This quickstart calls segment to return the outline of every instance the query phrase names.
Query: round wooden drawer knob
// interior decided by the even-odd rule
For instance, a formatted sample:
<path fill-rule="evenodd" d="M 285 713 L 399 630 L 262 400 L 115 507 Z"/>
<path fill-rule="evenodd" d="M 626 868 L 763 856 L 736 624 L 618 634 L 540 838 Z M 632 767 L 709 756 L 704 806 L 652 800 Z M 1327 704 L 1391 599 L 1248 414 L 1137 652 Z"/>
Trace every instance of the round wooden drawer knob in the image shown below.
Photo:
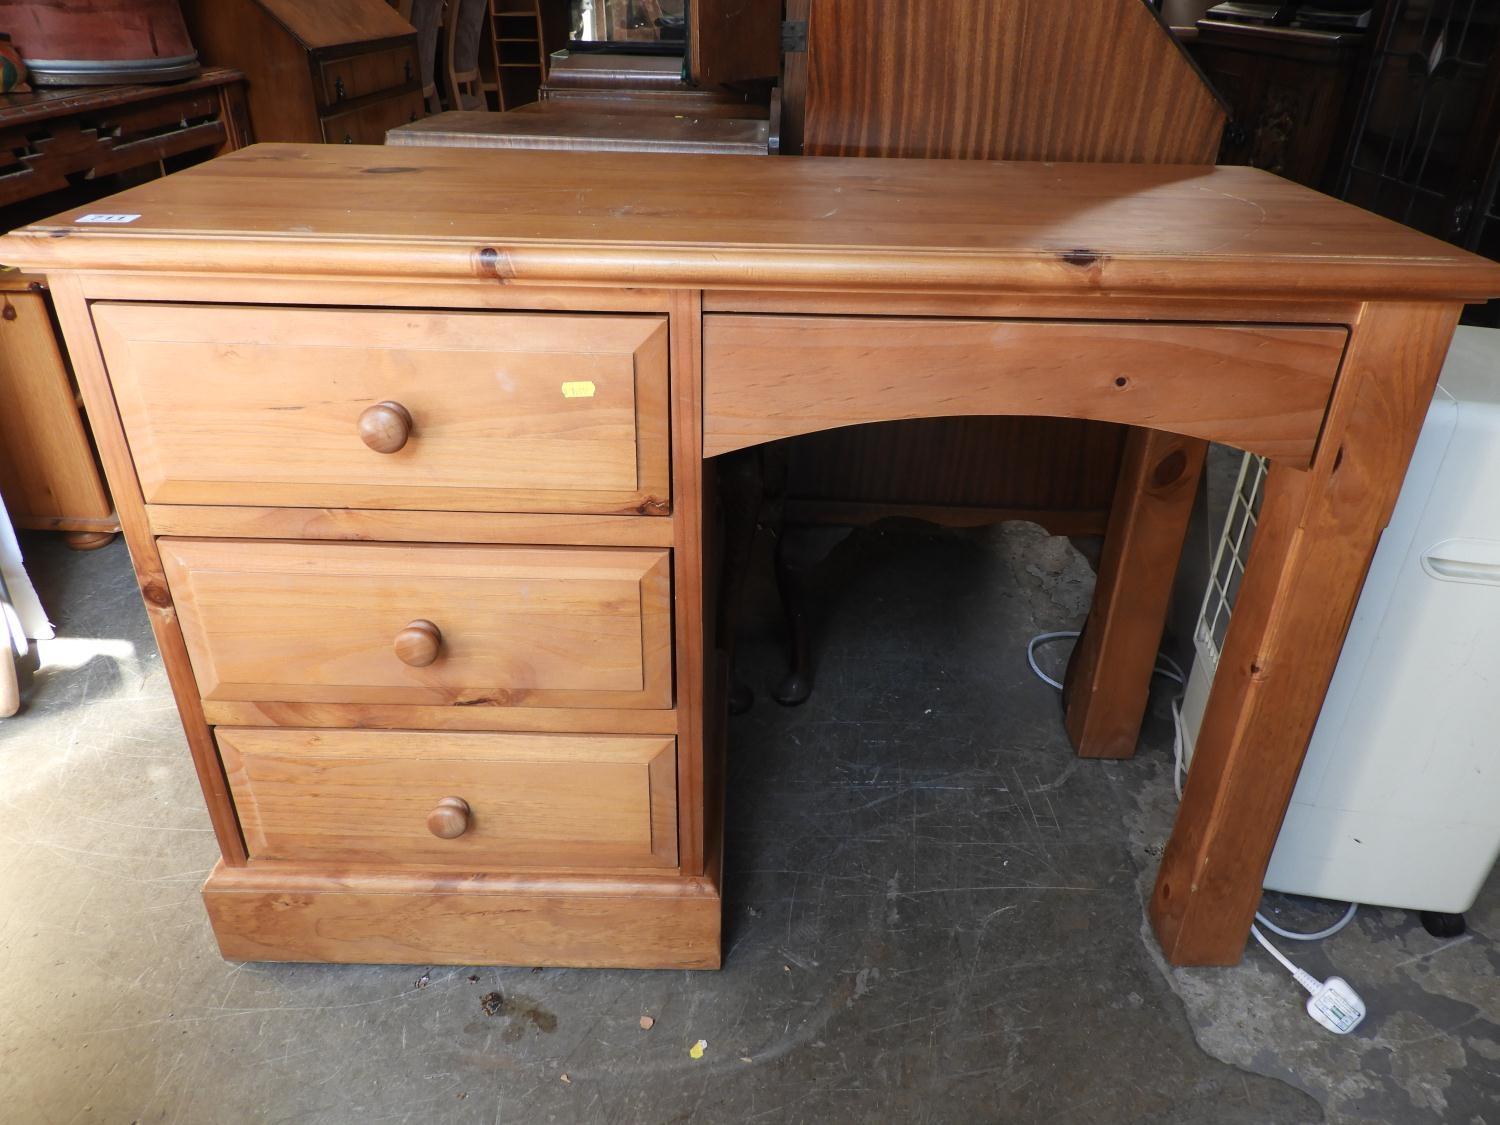
<path fill-rule="evenodd" d="M 361 439 L 370 449 L 383 454 L 391 454 L 403 449 L 410 437 L 414 422 L 410 413 L 402 404 L 392 401 L 385 401 L 366 408 L 360 415 L 358 425 Z"/>
<path fill-rule="evenodd" d="M 412 622 L 397 634 L 394 643 L 394 651 L 402 662 L 413 667 L 426 667 L 435 662 L 441 652 L 442 636 L 438 627 L 431 621 L 420 619 Z"/>
<path fill-rule="evenodd" d="M 471 813 L 470 808 L 466 801 L 458 797 L 444 797 L 427 816 L 427 827 L 434 836 L 443 839 L 454 839 L 463 835 L 469 829 Z"/>

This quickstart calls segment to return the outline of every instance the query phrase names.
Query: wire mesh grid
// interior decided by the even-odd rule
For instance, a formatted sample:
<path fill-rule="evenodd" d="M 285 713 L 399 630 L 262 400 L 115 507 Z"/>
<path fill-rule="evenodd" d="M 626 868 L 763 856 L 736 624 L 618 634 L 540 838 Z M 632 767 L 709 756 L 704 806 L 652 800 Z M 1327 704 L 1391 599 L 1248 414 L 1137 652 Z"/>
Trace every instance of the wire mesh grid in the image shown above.
<path fill-rule="evenodd" d="M 1243 457 L 1238 476 L 1214 559 L 1211 573 L 1195 630 L 1195 643 L 1200 659 L 1205 660 L 1210 671 L 1216 671 L 1233 608 L 1242 582 L 1261 507 L 1267 470 L 1266 458 L 1247 453 Z"/>

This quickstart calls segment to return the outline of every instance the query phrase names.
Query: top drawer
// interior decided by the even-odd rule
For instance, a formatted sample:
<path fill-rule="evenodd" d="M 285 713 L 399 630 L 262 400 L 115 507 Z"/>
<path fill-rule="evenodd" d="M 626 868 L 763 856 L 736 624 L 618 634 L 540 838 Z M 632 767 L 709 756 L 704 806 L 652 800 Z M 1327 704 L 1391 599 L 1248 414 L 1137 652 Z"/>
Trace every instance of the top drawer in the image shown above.
<path fill-rule="evenodd" d="M 1348 335 L 1341 325 L 1240 324 L 712 314 L 703 316 L 704 457 L 712 457 L 764 442 L 861 423 L 941 416 L 1032 415 L 1102 420 L 1168 431 L 1224 443 L 1303 468 L 1310 463 Z"/>
<path fill-rule="evenodd" d="M 323 106 L 334 111 L 346 103 L 365 96 L 406 86 L 416 82 L 416 54 L 412 47 L 404 45 L 396 48 L 366 52 L 335 59 L 322 59 L 318 65 Z"/>
<path fill-rule="evenodd" d="M 666 319 L 657 316 L 525 314 L 105 303 L 93 305 L 94 322 L 147 503 L 525 512 L 666 514 L 670 511 Z"/>

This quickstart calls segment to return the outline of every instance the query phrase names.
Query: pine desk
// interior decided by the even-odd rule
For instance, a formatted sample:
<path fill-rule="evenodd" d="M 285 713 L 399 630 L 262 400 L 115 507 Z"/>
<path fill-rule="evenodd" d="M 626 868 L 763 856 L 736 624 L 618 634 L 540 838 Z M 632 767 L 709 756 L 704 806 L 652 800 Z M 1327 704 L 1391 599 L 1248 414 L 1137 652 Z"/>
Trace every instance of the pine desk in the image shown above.
<path fill-rule="evenodd" d="M 1264 870 L 1373 548 L 1392 508 L 1462 302 L 1500 295 L 1499 266 L 1251 168 L 1048 165 L 258 145 L 88 207 L 122 220 L 86 223 L 76 211 L 5 237 L 0 259 L 47 272 L 223 855 L 203 892 L 224 955 L 237 959 L 710 967 L 719 965 L 725 641 L 716 628 L 719 526 L 712 457 L 796 434 L 886 419 L 972 414 L 1048 414 L 1132 425 L 1092 612 L 1066 690 L 1067 730 L 1086 757 L 1132 753 L 1183 527 L 1207 440 L 1265 453 L 1272 463 L 1258 534 L 1149 914 L 1174 964 L 1231 964 L 1241 956 Z"/>

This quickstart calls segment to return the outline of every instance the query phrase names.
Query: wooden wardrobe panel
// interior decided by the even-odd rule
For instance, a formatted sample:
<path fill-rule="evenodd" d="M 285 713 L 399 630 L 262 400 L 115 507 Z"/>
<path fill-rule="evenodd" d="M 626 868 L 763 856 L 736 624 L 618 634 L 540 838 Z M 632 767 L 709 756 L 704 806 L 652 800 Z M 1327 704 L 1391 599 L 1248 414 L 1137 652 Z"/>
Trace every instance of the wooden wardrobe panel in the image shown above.
<path fill-rule="evenodd" d="M 805 154 L 941 158 L 1212 164 L 1219 145 L 1226 112 L 1179 45 L 1142 0 L 924 0 L 920 3 L 885 0 L 812 0 L 808 42 L 808 87 L 804 147 Z"/>
<path fill-rule="evenodd" d="M 777 0 L 689 0 L 689 70 L 694 81 L 701 85 L 715 85 L 777 76 L 780 66 L 781 3 Z"/>

